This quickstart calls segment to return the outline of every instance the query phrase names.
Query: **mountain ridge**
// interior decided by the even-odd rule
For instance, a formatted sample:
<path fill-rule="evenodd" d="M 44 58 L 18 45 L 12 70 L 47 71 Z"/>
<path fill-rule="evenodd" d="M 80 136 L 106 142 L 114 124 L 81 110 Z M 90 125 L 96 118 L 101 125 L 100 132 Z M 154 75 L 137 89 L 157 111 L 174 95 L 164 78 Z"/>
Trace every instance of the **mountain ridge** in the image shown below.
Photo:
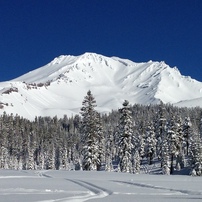
<path fill-rule="evenodd" d="M 97 109 L 101 112 L 109 112 L 113 109 L 117 109 L 121 107 L 123 100 L 127 99 L 132 104 L 136 103 L 146 105 L 159 103 L 160 101 L 178 106 L 185 106 L 189 107 L 198 106 L 202 106 L 202 83 L 188 76 L 183 76 L 176 67 L 172 68 L 164 62 L 155 62 L 151 61 L 139 63 L 134 62 L 130 60 L 117 57 L 108 57 L 94 53 L 86 53 L 78 56 L 64 55 L 55 58 L 47 64 L 10 81 L 4 82 L 0 82 L 0 111 L 1 115 L 5 111 L 8 113 L 18 114 L 28 119 L 32 119 L 36 116 L 55 116 L 62 117 L 65 113 L 69 116 L 79 113 L 82 101 L 88 90 L 91 90 L 97 102 Z"/>

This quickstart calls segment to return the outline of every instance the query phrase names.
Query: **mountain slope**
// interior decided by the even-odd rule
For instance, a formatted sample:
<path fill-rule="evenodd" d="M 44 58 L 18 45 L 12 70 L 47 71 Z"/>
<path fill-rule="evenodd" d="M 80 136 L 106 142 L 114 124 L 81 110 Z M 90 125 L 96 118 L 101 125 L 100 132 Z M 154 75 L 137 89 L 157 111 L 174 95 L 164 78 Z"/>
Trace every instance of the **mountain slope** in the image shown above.
<path fill-rule="evenodd" d="M 129 60 L 123 59 L 116 57 L 109 58 L 95 53 L 86 53 L 79 56 L 61 56 L 55 59 L 46 65 L 10 81 L 0 83 L 0 114 L 4 111 L 8 113 L 18 114 L 27 118 L 32 119 L 36 116 L 56 116 L 61 117 L 65 114 L 70 116 L 80 111 L 82 101 L 88 90 L 90 89 L 95 97 L 98 111 L 103 112 L 108 112 L 112 109 L 120 108 L 124 99 L 128 99 L 131 104 L 139 103 L 144 105 L 159 103 L 160 100 L 166 103 L 175 104 L 181 106 L 198 106 L 202 98 L 202 83 L 190 78 L 181 75 L 177 68 L 171 68 L 163 62 L 154 62 L 150 61 L 146 63 L 136 63 Z"/>

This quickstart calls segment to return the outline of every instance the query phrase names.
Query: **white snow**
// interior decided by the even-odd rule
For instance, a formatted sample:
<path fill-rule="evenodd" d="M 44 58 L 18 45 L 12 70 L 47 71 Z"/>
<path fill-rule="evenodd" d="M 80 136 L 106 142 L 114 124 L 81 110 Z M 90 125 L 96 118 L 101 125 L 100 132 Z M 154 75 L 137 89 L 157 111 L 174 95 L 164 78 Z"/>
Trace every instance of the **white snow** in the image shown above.
<path fill-rule="evenodd" d="M 21 201 L 26 202 L 65 202 L 69 201 L 73 202 L 94 201 L 98 202 L 100 201 L 111 202 L 134 201 L 139 201 L 143 202 L 150 201 L 160 202 L 164 201 L 189 202 L 193 201 L 198 202 L 202 200 L 202 189 L 201 191 L 202 178 L 198 177 L 193 177 L 185 175 L 174 175 L 170 176 L 160 175 L 140 174 L 138 175 L 126 173 L 109 172 L 101 171 L 52 171 L 54 170 L 46 171 L 28 171 L 6 170 L 0 170 L 0 201 L 5 202 Z"/>
<path fill-rule="evenodd" d="M 144 63 L 136 63 L 129 60 L 116 57 L 107 57 L 93 53 L 86 53 L 79 56 L 67 56 L 63 55 L 55 59 L 48 64 L 13 80 L 5 82 L 0 82 L 0 115 L 4 112 L 16 114 L 32 120 L 37 116 L 54 116 L 63 117 L 64 113 L 70 116 L 77 114 L 80 110 L 82 101 L 88 90 L 91 90 L 97 102 L 97 109 L 101 112 L 109 112 L 113 109 L 117 109 L 122 106 L 122 102 L 126 99 L 132 104 L 138 103 L 147 105 L 157 103 L 161 100 L 165 103 L 170 103 L 179 106 L 202 106 L 202 82 L 197 81 L 188 77 L 182 76 L 176 67 L 172 68 L 163 62 L 155 62 L 151 61 Z M 11 89 L 10 93 L 7 92 Z"/>

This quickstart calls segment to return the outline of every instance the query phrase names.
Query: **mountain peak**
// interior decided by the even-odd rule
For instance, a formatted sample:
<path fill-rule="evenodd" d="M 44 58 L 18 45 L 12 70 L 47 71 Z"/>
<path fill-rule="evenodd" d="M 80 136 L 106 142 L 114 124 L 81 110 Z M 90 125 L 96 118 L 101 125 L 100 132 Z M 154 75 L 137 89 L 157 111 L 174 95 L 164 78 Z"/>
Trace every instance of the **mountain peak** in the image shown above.
<path fill-rule="evenodd" d="M 108 57 L 98 54 L 88 52 L 78 56 L 66 55 L 62 55 L 53 59 L 50 63 L 10 81 L 0 83 L 0 101 L 1 105 L 0 114 L 4 111 L 8 113 L 18 114 L 27 118 L 32 119 L 36 116 L 56 116 L 60 117 L 66 114 L 70 116 L 79 112 L 83 98 L 88 90 L 90 89 L 96 98 L 98 111 L 103 112 L 108 112 L 113 109 L 117 109 L 121 107 L 124 100 L 128 100 L 132 104 L 138 103 L 147 105 L 161 102 L 168 103 L 180 106 L 193 106 L 190 103 L 201 106 L 202 100 L 202 83 L 188 77 L 182 76 L 176 67 L 172 68 L 168 66 L 165 62 L 155 62 L 151 61 L 147 62 L 137 63 L 127 59 L 122 59 L 118 57 Z"/>
<path fill-rule="evenodd" d="M 60 56 L 55 58 L 48 64 L 49 66 L 53 65 L 57 65 L 64 61 L 64 60 L 68 59 L 68 60 L 76 58 L 74 56 L 68 55 L 60 55 Z"/>

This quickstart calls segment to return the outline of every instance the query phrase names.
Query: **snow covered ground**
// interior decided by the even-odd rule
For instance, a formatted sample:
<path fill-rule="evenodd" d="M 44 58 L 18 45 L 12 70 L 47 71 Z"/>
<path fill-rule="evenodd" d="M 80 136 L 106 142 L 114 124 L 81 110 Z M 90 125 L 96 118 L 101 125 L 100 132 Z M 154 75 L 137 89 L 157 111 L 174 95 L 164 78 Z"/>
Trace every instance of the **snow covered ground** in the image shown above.
<path fill-rule="evenodd" d="M 202 201 L 202 177 L 193 177 L 185 175 L 176 175 L 168 176 L 162 175 L 140 174 L 138 175 L 125 173 L 98 171 L 50 171 L 26 171 L 4 170 L 0 170 L 0 202 L 17 202 L 21 201 L 26 202 L 64 202 L 69 201 L 74 202 L 93 201 L 100 202 L 98 201 L 113 202 L 128 202 L 133 201 L 143 202 L 147 201 L 156 202 L 168 201 L 177 202 L 183 202 L 192 201 L 197 202 Z"/>

